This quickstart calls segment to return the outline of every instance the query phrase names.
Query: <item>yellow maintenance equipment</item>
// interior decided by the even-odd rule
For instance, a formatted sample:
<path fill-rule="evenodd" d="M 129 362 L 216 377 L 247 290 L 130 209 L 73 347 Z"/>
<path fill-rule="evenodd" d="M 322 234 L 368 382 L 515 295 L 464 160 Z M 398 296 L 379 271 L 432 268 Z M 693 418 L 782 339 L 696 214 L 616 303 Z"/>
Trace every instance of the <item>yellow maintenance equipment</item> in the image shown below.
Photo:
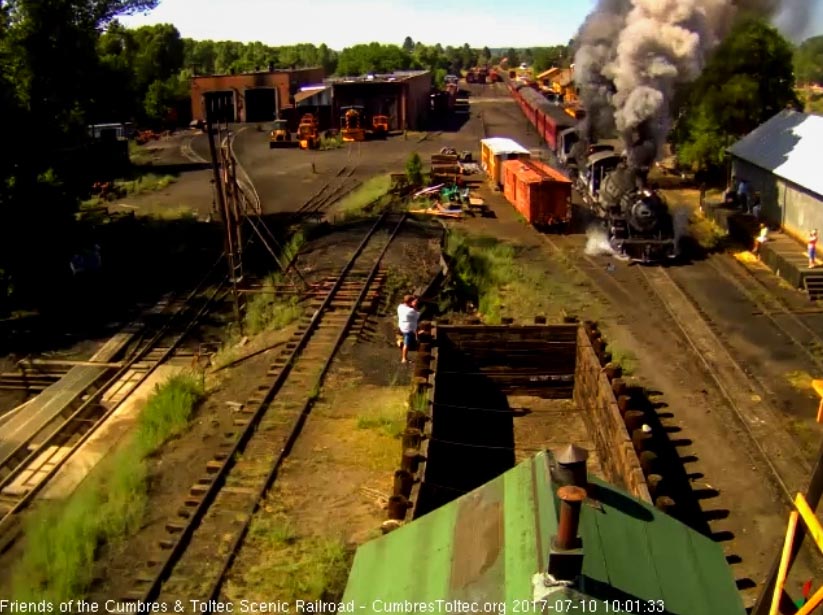
<path fill-rule="evenodd" d="M 344 142 L 348 142 L 365 141 L 365 129 L 363 125 L 363 106 L 351 106 L 349 107 L 343 107 L 340 109 L 343 114 L 341 117 L 341 133 Z"/>
<path fill-rule="evenodd" d="M 270 134 L 270 148 L 281 147 L 289 147 L 292 145 L 291 134 L 288 128 L 288 122 L 285 120 L 279 119 L 274 121 L 274 127 Z"/>
<path fill-rule="evenodd" d="M 386 115 L 375 115 L 372 119 L 372 125 L 373 135 L 377 138 L 386 138 L 389 130 L 389 117 Z"/>
<path fill-rule="evenodd" d="M 300 148 L 305 150 L 310 149 L 315 149 L 319 147 L 320 141 L 318 130 L 318 125 L 315 117 L 311 114 L 305 114 L 301 119 L 297 132 L 297 136 Z"/>

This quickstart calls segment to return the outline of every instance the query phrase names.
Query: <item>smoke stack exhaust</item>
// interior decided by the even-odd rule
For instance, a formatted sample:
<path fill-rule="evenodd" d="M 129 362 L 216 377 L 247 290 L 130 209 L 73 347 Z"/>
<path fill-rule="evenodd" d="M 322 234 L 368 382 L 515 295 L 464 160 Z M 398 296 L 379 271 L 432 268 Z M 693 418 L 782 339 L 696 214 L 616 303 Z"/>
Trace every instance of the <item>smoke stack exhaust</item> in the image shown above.
<path fill-rule="evenodd" d="M 631 167 L 650 167 L 659 157 L 672 125 L 671 106 L 675 90 L 679 84 L 692 81 L 700 75 L 713 50 L 729 33 L 738 16 L 745 13 L 774 19 L 790 32 L 809 25 L 811 8 L 821 0 L 794 2 L 787 0 L 599 0 L 595 9 L 586 19 L 575 38 L 575 79 L 586 114 L 579 127 L 581 139 L 591 142 L 612 136 L 615 131 L 622 138 Z"/>
<path fill-rule="evenodd" d="M 582 503 L 587 496 L 586 490 L 572 485 L 559 488 L 557 494 L 560 501 L 560 507 L 557 534 L 553 536 L 548 560 L 548 576 L 557 581 L 573 582 L 581 574 L 583 561 L 583 544 L 578 534 L 579 530 L 580 515 Z"/>

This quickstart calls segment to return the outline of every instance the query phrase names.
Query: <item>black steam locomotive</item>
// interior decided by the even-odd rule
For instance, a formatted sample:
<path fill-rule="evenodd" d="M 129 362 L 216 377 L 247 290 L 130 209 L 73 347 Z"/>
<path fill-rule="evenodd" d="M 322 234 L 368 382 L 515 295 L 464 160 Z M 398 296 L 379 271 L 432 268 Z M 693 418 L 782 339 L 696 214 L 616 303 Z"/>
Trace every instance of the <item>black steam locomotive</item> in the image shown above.
<path fill-rule="evenodd" d="M 674 219 L 665 200 L 656 190 L 647 187 L 645 173 L 629 168 L 624 162 L 604 177 L 599 190 L 597 208 L 605 224 L 611 246 L 618 253 L 632 260 L 646 263 L 675 258 L 677 253 Z"/>

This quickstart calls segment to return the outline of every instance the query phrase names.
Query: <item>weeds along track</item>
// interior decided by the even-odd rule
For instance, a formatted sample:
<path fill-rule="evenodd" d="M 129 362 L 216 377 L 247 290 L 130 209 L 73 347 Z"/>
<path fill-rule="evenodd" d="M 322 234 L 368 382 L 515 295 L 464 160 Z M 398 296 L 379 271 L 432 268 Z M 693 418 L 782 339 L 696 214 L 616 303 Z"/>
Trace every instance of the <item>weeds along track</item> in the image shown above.
<path fill-rule="evenodd" d="M 78 387 L 73 381 L 61 385 L 70 399 L 47 425 L 18 435 L 13 449 L 9 448 L 0 461 L 0 552 L 8 547 L 18 535 L 20 530 L 19 515 L 81 446 L 118 408 L 130 393 L 143 383 L 158 366 L 171 357 L 192 330 L 226 290 L 227 280 L 221 266 L 224 260 L 222 255 L 201 281 L 192 289 L 165 298 L 123 332 L 135 336 L 123 360 L 90 385 Z M 60 399 L 50 400 L 46 403 L 59 403 Z"/>
<path fill-rule="evenodd" d="M 333 179 L 327 182 L 298 209 L 295 217 L 300 218 L 314 216 L 321 214 L 329 206 L 342 198 L 359 186 L 360 182 L 356 180 L 352 181 L 350 179 L 357 169 L 359 165 L 355 164 L 351 166 L 343 166 L 337 173 Z"/>
<path fill-rule="evenodd" d="M 236 431 L 226 434 L 200 479 L 181 500 L 178 515 L 166 524 L 167 537 L 158 544 L 157 555 L 150 560 L 144 572 L 138 575 L 133 590 L 122 600 L 171 604 L 178 600 L 187 606 L 190 600 L 215 600 L 219 598 L 222 582 L 231 567 L 259 503 L 274 483 L 282 463 L 298 437 L 334 357 L 357 319 L 368 313 L 368 302 L 377 300 L 377 289 L 385 275 L 380 268 L 383 257 L 406 219 L 405 215 L 386 212 L 377 220 L 336 279 L 319 294 L 311 315 L 302 320 L 294 337 L 271 366 L 259 388 L 238 412 L 235 422 Z"/>

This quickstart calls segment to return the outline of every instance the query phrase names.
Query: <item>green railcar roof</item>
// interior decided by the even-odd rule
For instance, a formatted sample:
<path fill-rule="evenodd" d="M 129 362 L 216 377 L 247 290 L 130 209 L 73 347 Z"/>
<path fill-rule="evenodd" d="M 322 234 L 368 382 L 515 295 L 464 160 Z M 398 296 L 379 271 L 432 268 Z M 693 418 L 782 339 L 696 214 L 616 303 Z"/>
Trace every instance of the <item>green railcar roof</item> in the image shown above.
<path fill-rule="evenodd" d="M 409 604 L 417 612 L 447 612 L 456 607 L 437 601 L 458 601 L 474 605 L 481 612 L 515 612 L 534 597 L 533 576 L 547 569 L 550 540 L 557 528 L 557 502 L 550 476 L 551 453 L 541 453 L 470 493 L 358 549 L 343 600 L 362 613 L 409 612 Z M 593 477 L 589 501 L 583 505 L 580 527 L 584 553 L 582 575 L 575 587 L 552 594 L 548 600 L 590 601 L 589 611 L 567 610 L 557 612 L 607 612 L 604 601 L 614 606 L 631 602 L 624 611 L 688 615 L 741 615 L 746 612 L 721 547 L 668 515 Z M 637 610 L 636 601 L 643 605 L 653 600 L 652 610 Z"/>

